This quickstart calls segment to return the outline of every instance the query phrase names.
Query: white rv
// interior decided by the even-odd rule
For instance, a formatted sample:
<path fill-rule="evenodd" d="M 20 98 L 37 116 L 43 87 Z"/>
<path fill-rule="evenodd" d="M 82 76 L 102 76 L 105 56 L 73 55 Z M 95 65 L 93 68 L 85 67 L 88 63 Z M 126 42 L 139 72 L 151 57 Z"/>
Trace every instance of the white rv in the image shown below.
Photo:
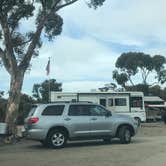
<path fill-rule="evenodd" d="M 52 91 L 51 94 L 51 102 L 64 101 L 87 101 L 99 104 L 104 106 L 108 109 L 115 113 L 128 115 L 134 118 L 140 122 L 142 121 L 142 122 L 146 121 L 146 116 L 144 104 L 144 96 L 142 92 L 74 92 L 76 93 L 70 92 L 56 92 Z"/>

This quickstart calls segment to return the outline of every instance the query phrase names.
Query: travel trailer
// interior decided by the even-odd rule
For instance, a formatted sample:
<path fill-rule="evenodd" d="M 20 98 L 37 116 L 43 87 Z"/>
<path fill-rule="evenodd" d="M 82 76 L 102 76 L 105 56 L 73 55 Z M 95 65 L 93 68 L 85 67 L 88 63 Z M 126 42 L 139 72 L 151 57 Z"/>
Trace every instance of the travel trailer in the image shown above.
<path fill-rule="evenodd" d="M 164 100 L 157 96 L 144 96 L 145 109 L 146 113 L 146 117 L 147 121 L 155 121 L 162 120 L 162 116 L 165 111 L 166 113 L 166 104 L 165 100 Z"/>
<path fill-rule="evenodd" d="M 104 106 L 109 110 L 115 113 L 128 115 L 134 118 L 140 122 L 145 122 L 146 120 L 146 116 L 144 104 L 144 96 L 142 92 L 74 92 L 56 92 L 52 91 L 51 94 L 51 102 L 68 101 L 76 102 L 79 101 L 87 101 L 102 105 Z"/>

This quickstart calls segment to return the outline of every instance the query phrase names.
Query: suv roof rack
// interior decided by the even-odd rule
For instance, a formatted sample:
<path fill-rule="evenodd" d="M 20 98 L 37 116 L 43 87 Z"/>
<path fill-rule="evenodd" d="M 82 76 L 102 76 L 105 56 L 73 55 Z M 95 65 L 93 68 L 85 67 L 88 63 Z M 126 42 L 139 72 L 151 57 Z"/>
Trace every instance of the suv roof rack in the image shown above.
<path fill-rule="evenodd" d="M 53 103 L 92 103 L 94 102 L 86 101 L 56 101 L 54 102 L 50 102 L 50 104 Z"/>
<path fill-rule="evenodd" d="M 94 102 L 86 101 L 55 101 L 53 102 L 45 103 L 41 103 L 33 104 L 32 107 L 35 107 L 39 105 L 47 104 L 51 104 L 62 103 L 92 103 Z"/>

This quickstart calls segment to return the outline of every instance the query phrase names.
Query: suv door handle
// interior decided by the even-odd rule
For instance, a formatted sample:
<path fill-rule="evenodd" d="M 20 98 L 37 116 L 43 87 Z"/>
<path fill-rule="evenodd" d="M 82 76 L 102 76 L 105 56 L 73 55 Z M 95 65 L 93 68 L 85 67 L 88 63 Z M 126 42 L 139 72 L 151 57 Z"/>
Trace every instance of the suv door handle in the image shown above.
<path fill-rule="evenodd" d="M 72 118 L 66 118 L 63 120 L 68 121 L 72 120 L 70 119 Z"/>
<path fill-rule="evenodd" d="M 97 118 L 91 118 L 91 120 L 97 120 Z"/>

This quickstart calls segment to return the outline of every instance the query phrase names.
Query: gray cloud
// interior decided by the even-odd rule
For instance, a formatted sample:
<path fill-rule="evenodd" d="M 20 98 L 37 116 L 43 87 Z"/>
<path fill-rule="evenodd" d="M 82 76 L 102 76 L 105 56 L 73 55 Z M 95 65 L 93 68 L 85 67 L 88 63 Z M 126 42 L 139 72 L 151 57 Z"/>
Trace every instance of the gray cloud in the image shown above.
<path fill-rule="evenodd" d="M 89 9 L 83 0 L 65 9 L 60 12 L 64 19 L 63 33 L 52 42 L 45 41 L 41 50 L 40 51 L 40 56 L 32 60 L 32 70 L 26 73 L 23 91 L 27 92 L 31 92 L 33 83 L 47 79 L 45 69 L 49 57 L 51 57 L 51 78 L 56 78 L 58 81 L 63 82 L 63 88 L 66 90 L 84 90 L 93 88 L 112 81 L 112 72 L 116 58 L 120 55 L 120 51 L 117 46 L 116 51 L 112 48 L 114 47 L 111 43 L 119 44 L 125 47 L 131 46 L 131 51 L 137 47 L 139 51 L 144 51 L 148 53 L 155 54 L 159 53 L 164 55 L 166 51 L 165 47 L 166 37 L 166 14 L 165 10 L 166 2 L 165 0 L 113 0 L 107 0 L 103 6 L 97 10 Z M 0 68 L 0 89 L 4 88 L 8 89 L 9 76 Z M 24 28 L 29 27 L 33 27 L 33 20 L 24 24 Z"/>

